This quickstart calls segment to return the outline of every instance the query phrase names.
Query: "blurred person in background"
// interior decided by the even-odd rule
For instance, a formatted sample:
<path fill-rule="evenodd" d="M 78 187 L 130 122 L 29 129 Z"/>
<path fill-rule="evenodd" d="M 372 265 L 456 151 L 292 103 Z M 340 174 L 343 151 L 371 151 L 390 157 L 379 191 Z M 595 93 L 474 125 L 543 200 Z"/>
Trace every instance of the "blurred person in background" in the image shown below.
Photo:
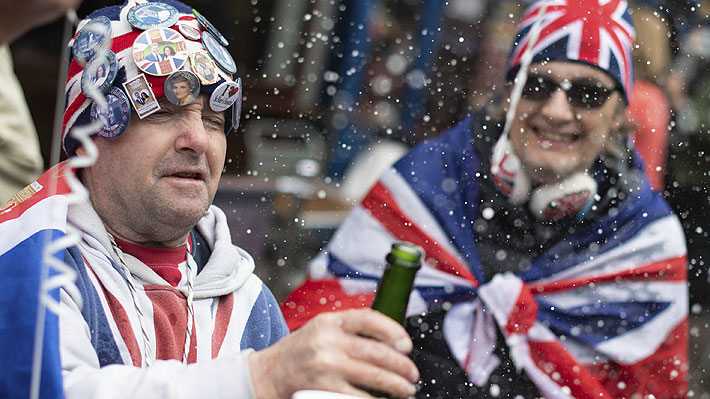
<path fill-rule="evenodd" d="M 13 195 L 40 175 L 43 169 L 43 163 L 36 131 L 19 82 L 13 71 L 13 63 L 8 44 L 31 29 L 54 20 L 64 14 L 67 10 L 76 8 L 81 0 L 31 0 L 20 3 L 5 1 L 0 4 L 0 203 L 4 203 Z"/>
<path fill-rule="evenodd" d="M 669 68 L 671 48 L 670 43 L 670 29 L 665 19 L 659 13 L 641 5 L 635 9 L 632 15 L 637 34 L 636 45 L 632 51 L 635 82 L 628 110 L 632 132 L 631 137 L 645 164 L 645 171 L 654 190 L 663 193 L 666 170 L 666 159 L 668 151 L 671 109 L 668 97 L 658 83 L 664 83 Z"/>
<path fill-rule="evenodd" d="M 281 304 L 290 329 L 295 330 L 319 312 L 369 306 L 382 270 L 384 257 L 394 240 L 408 240 L 426 249 L 426 261 L 416 278 L 405 325 L 415 343 L 412 356 L 422 375 L 417 398 L 567 398 L 632 397 L 683 398 L 687 393 L 687 321 L 686 246 L 680 222 L 659 193 L 653 190 L 628 137 L 626 113 L 633 88 L 632 53 L 634 30 L 625 0 L 535 2 L 524 15 L 506 67 L 506 98 L 510 98 L 524 51 L 530 46 L 532 24 L 541 17 L 540 39 L 532 46 L 532 63 L 507 134 L 503 133 L 509 100 L 483 107 L 437 138 L 418 145 L 386 172 L 340 227 L 327 246 L 309 265 L 307 280 Z"/>

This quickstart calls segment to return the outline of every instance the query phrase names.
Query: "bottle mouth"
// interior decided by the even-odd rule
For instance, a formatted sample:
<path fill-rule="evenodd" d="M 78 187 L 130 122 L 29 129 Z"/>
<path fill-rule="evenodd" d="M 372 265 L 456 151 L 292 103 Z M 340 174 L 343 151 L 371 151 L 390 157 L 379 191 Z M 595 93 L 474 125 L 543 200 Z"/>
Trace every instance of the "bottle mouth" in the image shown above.
<path fill-rule="evenodd" d="M 401 261 L 409 262 L 419 264 L 420 260 L 424 257 L 424 249 L 410 242 L 404 241 L 399 241 L 392 244 L 391 255 L 395 258 Z"/>

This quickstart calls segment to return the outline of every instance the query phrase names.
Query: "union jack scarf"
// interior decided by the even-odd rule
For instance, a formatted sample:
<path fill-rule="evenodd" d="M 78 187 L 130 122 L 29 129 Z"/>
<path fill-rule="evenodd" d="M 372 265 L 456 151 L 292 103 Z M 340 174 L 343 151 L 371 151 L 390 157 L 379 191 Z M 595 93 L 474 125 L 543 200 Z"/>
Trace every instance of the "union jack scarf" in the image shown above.
<path fill-rule="evenodd" d="M 292 331 L 319 312 L 369 306 L 384 266 L 384 259 L 394 241 L 407 240 L 425 248 L 426 259 L 416 278 L 407 313 L 410 317 L 450 302 L 443 332 L 448 346 L 471 382 L 481 386 L 490 374 L 496 327 L 502 332 L 516 366 L 523 370 L 546 398 L 631 398 L 634 393 L 653 394 L 658 398 L 685 397 L 687 366 L 687 325 L 686 248 L 681 224 L 662 198 L 651 190 L 646 177 L 611 211 L 555 244 L 534 259 L 528 269 L 517 274 L 498 274 L 486 282 L 476 243 L 475 221 L 481 214 L 481 187 L 488 171 L 476 154 L 472 137 L 493 134 L 473 127 L 471 116 L 437 139 L 420 144 L 385 173 L 339 228 L 324 251 L 309 265 L 307 280 L 288 297 L 281 308 Z M 500 249 L 512 244 L 500 242 Z"/>

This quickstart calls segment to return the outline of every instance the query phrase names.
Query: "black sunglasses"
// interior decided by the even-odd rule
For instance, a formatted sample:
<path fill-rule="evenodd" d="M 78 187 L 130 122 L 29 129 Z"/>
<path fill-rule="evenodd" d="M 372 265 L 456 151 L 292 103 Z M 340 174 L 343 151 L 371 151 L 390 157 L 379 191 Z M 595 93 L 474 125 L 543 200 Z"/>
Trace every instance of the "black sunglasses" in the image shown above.
<path fill-rule="evenodd" d="M 528 77 L 523 89 L 522 95 L 525 99 L 533 101 L 543 101 L 548 99 L 559 89 L 565 91 L 569 102 L 573 107 L 586 109 L 589 110 L 599 108 L 608 100 L 612 93 L 621 89 L 618 85 L 612 88 L 605 87 L 601 82 L 592 82 L 587 80 L 577 81 L 564 81 L 560 83 L 548 78 L 533 75 Z"/>

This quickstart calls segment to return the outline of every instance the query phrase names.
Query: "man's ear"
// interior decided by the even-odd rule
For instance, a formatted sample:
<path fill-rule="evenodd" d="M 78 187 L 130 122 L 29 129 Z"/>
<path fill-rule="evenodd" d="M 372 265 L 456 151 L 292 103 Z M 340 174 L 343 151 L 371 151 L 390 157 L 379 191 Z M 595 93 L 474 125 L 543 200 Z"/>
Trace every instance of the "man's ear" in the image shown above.
<path fill-rule="evenodd" d="M 83 145 L 80 145 L 75 151 L 76 156 L 83 157 L 88 155 L 88 154 Z M 97 140 L 99 136 L 95 134 L 88 138 L 94 142 L 94 144 L 97 144 Z"/>
<path fill-rule="evenodd" d="M 84 157 L 88 155 L 83 145 L 80 145 L 76 150 L 75 152 L 77 156 L 82 157 Z"/>

